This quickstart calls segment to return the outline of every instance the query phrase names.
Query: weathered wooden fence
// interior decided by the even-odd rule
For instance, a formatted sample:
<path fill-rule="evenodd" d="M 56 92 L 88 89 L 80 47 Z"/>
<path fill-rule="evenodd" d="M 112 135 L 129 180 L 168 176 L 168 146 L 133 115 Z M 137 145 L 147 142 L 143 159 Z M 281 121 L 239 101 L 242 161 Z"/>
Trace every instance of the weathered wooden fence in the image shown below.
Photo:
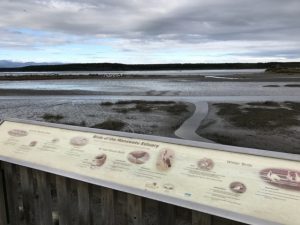
<path fill-rule="evenodd" d="M 0 161 L 0 225 L 51 225 L 55 224 L 64 225 L 149 225 L 237 225 L 242 223 L 237 222 L 165 203 L 110 189 L 86 183 L 72 179 L 5 162 Z"/>

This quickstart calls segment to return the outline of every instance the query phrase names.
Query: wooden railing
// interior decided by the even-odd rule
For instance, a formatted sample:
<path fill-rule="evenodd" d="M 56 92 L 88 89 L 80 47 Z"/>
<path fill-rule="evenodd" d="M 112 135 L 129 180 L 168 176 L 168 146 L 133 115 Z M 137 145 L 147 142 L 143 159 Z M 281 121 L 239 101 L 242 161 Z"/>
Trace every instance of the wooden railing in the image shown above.
<path fill-rule="evenodd" d="M 241 223 L 210 215 L 165 203 L 110 189 L 90 184 L 72 179 L 1 161 L 0 162 L 1 171 L 0 176 L 0 225 L 97 225 L 202 225 L 236 225 Z"/>

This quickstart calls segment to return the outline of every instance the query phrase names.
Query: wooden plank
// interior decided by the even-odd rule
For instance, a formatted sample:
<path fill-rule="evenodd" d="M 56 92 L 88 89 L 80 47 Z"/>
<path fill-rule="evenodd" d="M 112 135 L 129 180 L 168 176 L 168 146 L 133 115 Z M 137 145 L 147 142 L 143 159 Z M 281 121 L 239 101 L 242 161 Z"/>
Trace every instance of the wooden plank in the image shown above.
<path fill-rule="evenodd" d="M 216 216 L 213 217 L 213 223 L 211 224 L 216 225 L 245 225 L 247 224 L 235 221 L 220 217 Z"/>
<path fill-rule="evenodd" d="M 174 225 L 175 223 L 175 206 L 166 203 L 160 202 L 159 203 L 159 224 L 164 225 Z"/>
<path fill-rule="evenodd" d="M 4 173 L 1 167 L 1 160 L 0 163 L 0 224 L 2 225 L 6 225 L 8 224 L 7 215 L 8 215 L 7 210 L 6 202 L 5 187 Z"/>
<path fill-rule="evenodd" d="M 72 225 L 82 225 L 80 224 L 79 223 L 79 216 L 78 199 L 78 191 L 77 187 L 78 181 L 76 180 L 70 179 L 69 182 L 69 188 L 71 203 L 69 207 L 71 208 L 71 212 L 72 216 L 71 221 L 72 219 Z"/>
<path fill-rule="evenodd" d="M 61 176 L 56 176 L 56 183 L 57 197 L 58 207 L 57 205 L 58 211 L 59 221 L 59 225 L 73 225 L 72 222 L 71 217 L 72 219 L 71 208 L 71 198 L 70 193 L 67 187 L 67 180 L 65 177 Z"/>
<path fill-rule="evenodd" d="M 90 196 L 91 216 L 92 224 L 95 225 L 103 225 L 102 221 L 102 217 L 101 213 L 102 205 L 101 198 L 102 200 L 101 192 L 101 188 L 95 185 L 91 185 L 91 198 Z"/>
<path fill-rule="evenodd" d="M 127 224 L 130 225 L 143 225 L 142 207 L 142 198 L 139 196 L 128 194 L 127 197 L 127 222 L 128 220 Z"/>
<path fill-rule="evenodd" d="M 31 224 L 36 224 L 38 225 L 39 223 L 35 217 L 34 196 L 34 191 L 32 173 L 31 169 L 29 169 L 25 167 L 20 167 L 20 179 L 22 196 L 23 210 L 23 221 L 24 225 Z"/>
<path fill-rule="evenodd" d="M 175 225 L 192 225 L 192 211 L 189 209 L 188 209 L 181 207 L 175 206 Z"/>
<path fill-rule="evenodd" d="M 143 205 L 143 210 L 144 208 L 143 215 L 145 225 L 155 225 L 159 224 L 159 202 L 155 200 L 144 198 Z"/>
<path fill-rule="evenodd" d="M 10 225 L 19 225 L 21 224 L 21 220 L 20 205 L 19 198 L 20 188 L 18 183 L 19 179 L 19 168 L 14 165 L 10 164 L 11 163 L 2 162 L 2 168 L 4 172 L 5 183 L 6 187 L 7 202 L 8 210 L 8 220 Z"/>
<path fill-rule="evenodd" d="M 102 198 L 101 217 L 102 223 L 100 224 L 111 225 L 115 225 L 115 216 L 114 197 L 114 191 L 111 189 L 105 188 L 101 188 L 101 200 Z"/>
<path fill-rule="evenodd" d="M 77 191 L 78 189 L 78 200 L 79 218 L 79 224 L 85 225 L 89 225 L 91 224 L 90 211 L 90 200 L 89 189 L 89 185 L 86 183 L 82 182 L 78 182 Z"/>
<path fill-rule="evenodd" d="M 192 225 L 212 225 L 212 216 L 208 214 L 196 211 L 192 211 Z"/>
<path fill-rule="evenodd" d="M 124 192 L 116 191 L 114 191 L 114 195 L 115 201 L 114 199 L 115 205 L 115 224 L 122 225 L 127 225 L 127 198 L 128 194 Z"/>
<path fill-rule="evenodd" d="M 34 171 L 37 182 L 38 203 L 39 208 L 37 209 L 38 211 L 37 212 L 40 216 L 40 225 L 51 225 L 53 224 L 52 213 L 52 203 L 50 185 L 47 180 L 47 174 L 43 172 L 39 171 Z"/>

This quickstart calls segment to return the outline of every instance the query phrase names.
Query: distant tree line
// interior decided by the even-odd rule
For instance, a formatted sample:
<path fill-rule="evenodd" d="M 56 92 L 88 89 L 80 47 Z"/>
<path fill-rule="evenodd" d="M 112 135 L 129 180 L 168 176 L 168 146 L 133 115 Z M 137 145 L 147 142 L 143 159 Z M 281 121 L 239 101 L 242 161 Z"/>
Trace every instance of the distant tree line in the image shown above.
<path fill-rule="evenodd" d="M 87 63 L 69 64 L 47 65 L 42 65 L 28 66 L 16 68 L 0 68 L 0 72 L 34 72 L 57 71 L 126 71 L 149 70 L 201 70 L 224 69 L 264 69 L 277 67 L 291 68 L 295 68 L 300 67 L 300 62 L 287 62 L 283 63 L 275 62 L 270 62 L 268 63 L 218 63 L 212 64 L 208 63 L 204 63 L 188 64 L 190 63 L 182 64 L 131 64 L 109 63 Z"/>

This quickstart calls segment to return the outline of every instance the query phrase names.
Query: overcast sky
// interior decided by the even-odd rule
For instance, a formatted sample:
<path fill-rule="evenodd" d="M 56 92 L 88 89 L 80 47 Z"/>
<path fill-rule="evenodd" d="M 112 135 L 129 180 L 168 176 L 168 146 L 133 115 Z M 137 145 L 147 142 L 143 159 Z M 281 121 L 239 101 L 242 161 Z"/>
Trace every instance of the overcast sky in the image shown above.
<path fill-rule="evenodd" d="M 134 63 L 215 62 L 237 62 L 300 61 L 300 0 L 294 0 L 0 0 L 0 60 L 47 62 L 111 62 Z"/>

